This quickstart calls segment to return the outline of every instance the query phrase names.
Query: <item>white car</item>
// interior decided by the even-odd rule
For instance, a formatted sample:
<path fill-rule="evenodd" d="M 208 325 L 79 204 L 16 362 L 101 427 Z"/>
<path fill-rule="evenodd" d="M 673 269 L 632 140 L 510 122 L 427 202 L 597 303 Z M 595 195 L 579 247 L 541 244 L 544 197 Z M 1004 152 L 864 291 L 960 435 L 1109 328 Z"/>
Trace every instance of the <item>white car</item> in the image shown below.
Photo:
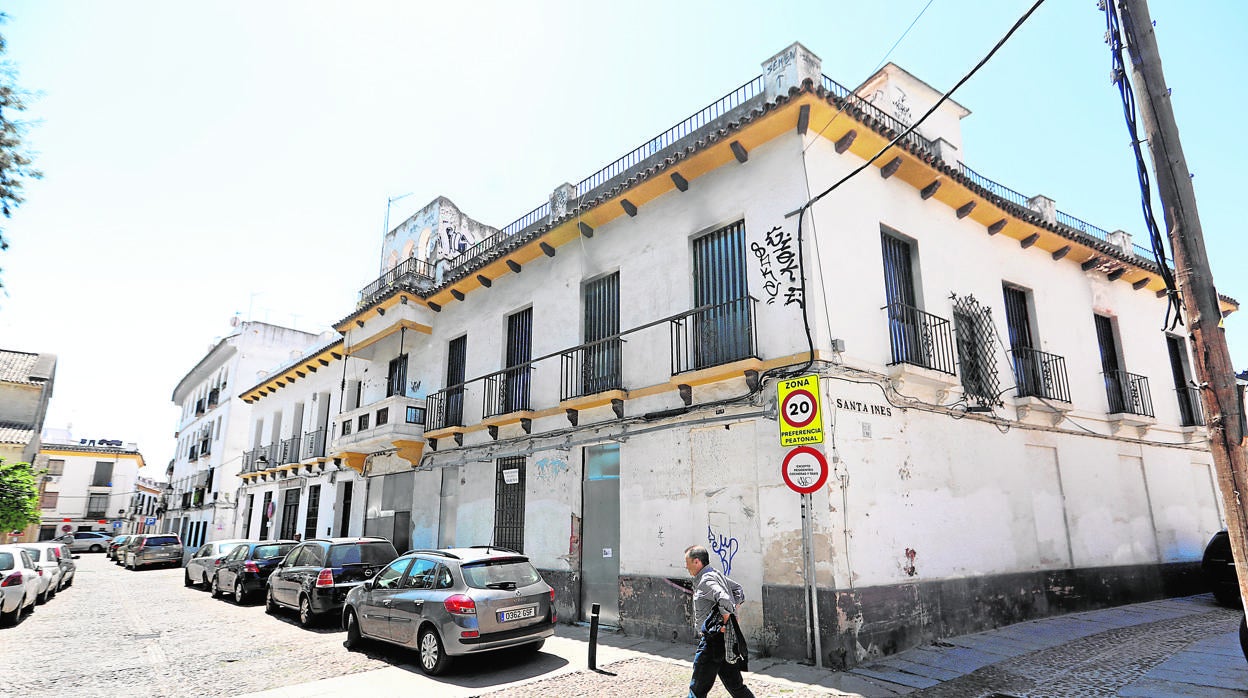
<path fill-rule="evenodd" d="M 36 567 L 41 572 L 41 581 L 39 595 L 39 603 L 45 603 L 61 589 L 64 569 L 55 550 L 63 544 L 48 542 L 28 543 L 17 544 L 22 548 L 26 549 Z"/>
<path fill-rule="evenodd" d="M 23 610 L 34 609 L 40 584 L 40 575 L 28 553 L 23 547 L 16 545 L 0 545 L 0 623 L 12 625 L 19 621 Z"/>
<path fill-rule="evenodd" d="M 188 561 L 185 568 L 184 581 L 185 586 L 202 585 L 203 589 L 208 589 L 217 569 L 220 565 L 222 560 L 239 545 L 258 541 L 239 539 L 226 540 L 209 542 L 201 546 Z"/>
<path fill-rule="evenodd" d="M 87 531 L 80 531 L 55 538 L 52 542 L 67 544 L 72 552 L 102 552 L 106 551 L 111 540 L 111 536 L 103 533 Z"/>

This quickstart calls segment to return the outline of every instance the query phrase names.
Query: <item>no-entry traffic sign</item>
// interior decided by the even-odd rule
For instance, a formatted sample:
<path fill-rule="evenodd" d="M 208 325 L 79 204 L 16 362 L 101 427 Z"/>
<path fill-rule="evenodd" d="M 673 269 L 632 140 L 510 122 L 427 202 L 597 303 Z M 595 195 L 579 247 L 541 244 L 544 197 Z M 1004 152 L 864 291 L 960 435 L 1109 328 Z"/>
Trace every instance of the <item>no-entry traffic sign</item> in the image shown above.
<path fill-rule="evenodd" d="M 782 469 L 782 475 L 787 487 L 800 494 L 810 494 L 820 489 L 825 484 L 829 473 L 827 461 L 822 453 L 812 447 L 800 446 L 790 451 L 784 458 Z"/>
<path fill-rule="evenodd" d="M 819 379 L 818 375 L 809 375 L 796 378 L 782 380 L 777 384 L 780 428 L 780 445 L 786 447 L 822 443 L 824 438 L 819 395 L 820 395 Z"/>

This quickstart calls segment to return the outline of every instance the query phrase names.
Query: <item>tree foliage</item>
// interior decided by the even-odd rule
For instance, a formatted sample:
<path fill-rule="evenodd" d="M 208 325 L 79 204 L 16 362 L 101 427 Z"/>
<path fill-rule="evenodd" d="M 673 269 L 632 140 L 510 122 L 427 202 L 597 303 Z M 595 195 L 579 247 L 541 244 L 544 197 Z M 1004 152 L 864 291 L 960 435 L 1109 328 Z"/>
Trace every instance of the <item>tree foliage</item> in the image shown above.
<path fill-rule="evenodd" d="M 0 459 L 0 532 L 5 532 L 21 530 L 40 521 L 39 494 L 37 477 L 30 463 L 7 463 Z"/>
<path fill-rule="evenodd" d="M 17 118 L 27 108 L 24 101 L 25 93 L 17 87 L 16 69 L 4 58 L 7 47 L 4 37 L 0 34 L 0 215 L 7 219 L 23 201 L 22 188 L 25 180 L 41 178 L 42 174 L 33 167 L 33 161 L 25 146 L 24 139 L 27 124 Z M 2 227 L 0 227 L 0 251 L 9 247 Z M 0 12 L 0 24 L 8 18 Z"/>

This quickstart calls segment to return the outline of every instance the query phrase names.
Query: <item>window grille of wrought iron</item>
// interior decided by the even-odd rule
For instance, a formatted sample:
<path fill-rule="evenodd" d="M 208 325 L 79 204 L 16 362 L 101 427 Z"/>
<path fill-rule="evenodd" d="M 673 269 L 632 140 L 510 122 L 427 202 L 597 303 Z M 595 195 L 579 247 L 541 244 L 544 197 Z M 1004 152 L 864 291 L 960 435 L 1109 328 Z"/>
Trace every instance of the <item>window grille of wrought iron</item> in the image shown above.
<path fill-rule="evenodd" d="M 998 342 L 995 326 L 992 321 L 990 308 L 982 305 L 971 295 L 960 297 L 954 294 L 954 317 L 957 351 L 960 367 L 961 379 L 967 401 L 974 406 L 989 408 L 1002 406 L 995 347 Z"/>

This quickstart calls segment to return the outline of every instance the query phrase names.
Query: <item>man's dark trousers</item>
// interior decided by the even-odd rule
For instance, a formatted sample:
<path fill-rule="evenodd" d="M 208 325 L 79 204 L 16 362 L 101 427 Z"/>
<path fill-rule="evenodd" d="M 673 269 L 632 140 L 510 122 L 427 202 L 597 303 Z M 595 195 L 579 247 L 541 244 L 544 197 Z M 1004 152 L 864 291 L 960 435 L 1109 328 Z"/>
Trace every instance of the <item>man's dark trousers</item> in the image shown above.
<path fill-rule="evenodd" d="M 754 694 L 745 686 L 739 670 L 733 665 L 729 665 L 724 662 L 724 648 L 722 634 L 717 632 L 701 636 L 693 662 L 693 670 L 689 694 L 689 698 L 706 698 L 718 675 L 724 687 L 733 698 L 754 698 Z"/>

